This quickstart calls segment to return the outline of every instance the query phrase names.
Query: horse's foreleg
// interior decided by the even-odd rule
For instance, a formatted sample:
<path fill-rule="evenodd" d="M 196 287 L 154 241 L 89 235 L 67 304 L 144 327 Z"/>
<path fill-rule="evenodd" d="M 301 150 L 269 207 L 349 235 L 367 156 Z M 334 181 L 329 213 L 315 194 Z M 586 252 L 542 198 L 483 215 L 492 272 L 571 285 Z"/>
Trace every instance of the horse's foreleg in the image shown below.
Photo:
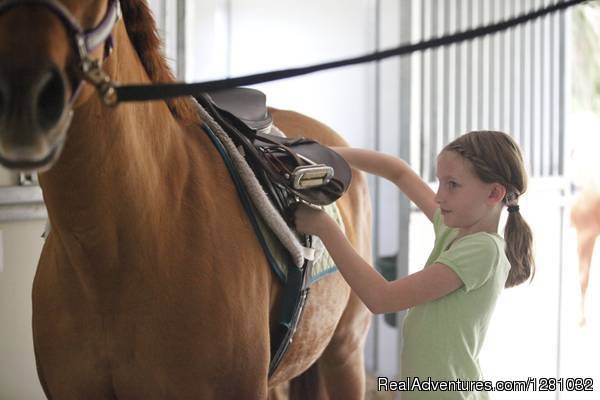
<path fill-rule="evenodd" d="M 371 319 L 371 314 L 355 294 L 351 293 L 348 303 L 332 339 L 319 360 L 319 371 L 321 375 L 321 379 L 331 399 L 363 399 L 365 395 L 364 345 Z"/>
<path fill-rule="evenodd" d="M 583 325 L 586 323 L 585 312 L 585 303 L 587 291 L 589 283 L 590 268 L 596 239 L 598 235 L 598 231 L 595 229 L 583 229 L 577 231 L 578 254 L 579 262 L 579 275 L 581 298 L 581 306 L 580 304 L 581 317 L 580 324 Z"/>

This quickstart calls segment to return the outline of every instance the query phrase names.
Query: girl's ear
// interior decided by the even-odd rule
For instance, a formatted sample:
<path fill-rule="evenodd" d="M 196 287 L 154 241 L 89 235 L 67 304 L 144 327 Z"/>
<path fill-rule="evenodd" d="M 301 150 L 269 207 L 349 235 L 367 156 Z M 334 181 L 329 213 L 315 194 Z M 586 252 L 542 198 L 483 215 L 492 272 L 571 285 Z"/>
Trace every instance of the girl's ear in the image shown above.
<path fill-rule="evenodd" d="M 504 198 L 506 194 L 506 188 L 502 185 L 498 183 L 493 183 L 492 185 L 492 189 L 490 192 L 488 199 L 490 202 L 494 204 L 502 201 Z"/>

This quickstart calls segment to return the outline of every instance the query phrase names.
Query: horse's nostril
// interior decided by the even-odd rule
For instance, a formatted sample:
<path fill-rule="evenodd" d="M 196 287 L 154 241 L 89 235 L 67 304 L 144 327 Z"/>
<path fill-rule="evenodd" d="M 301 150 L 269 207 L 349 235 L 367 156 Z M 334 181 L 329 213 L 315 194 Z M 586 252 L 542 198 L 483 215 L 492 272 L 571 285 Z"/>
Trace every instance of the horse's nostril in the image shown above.
<path fill-rule="evenodd" d="M 6 110 L 8 102 L 8 91 L 6 87 L 3 83 L 3 81 L 0 81 L 0 118 L 1 120 L 6 112 Z"/>
<path fill-rule="evenodd" d="M 54 127 L 59 121 L 65 105 L 65 86 L 63 78 L 59 71 L 55 68 L 51 68 L 45 78 L 38 93 L 37 104 L 37 111 L 38 123 L 43 129 L 48 130 Z"/>

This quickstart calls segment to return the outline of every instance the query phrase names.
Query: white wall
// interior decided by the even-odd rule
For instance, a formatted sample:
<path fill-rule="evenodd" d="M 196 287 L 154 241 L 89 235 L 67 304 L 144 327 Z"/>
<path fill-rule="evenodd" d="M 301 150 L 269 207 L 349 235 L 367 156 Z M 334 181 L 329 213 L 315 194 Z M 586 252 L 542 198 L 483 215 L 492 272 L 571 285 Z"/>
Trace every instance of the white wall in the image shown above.
<path fill-rule="evenodd" d="M 40 236 L 45 226 L 45 221 L 0 223 L 0 228 L 3 250 L 2 266 L 0 271 L 0 400 L 30 400 L 45 399 L 36 373 L 33 349 L 31 322 L 31 291 L 33 279 L 43 241 Z"/>
<path fill-rule="evenodd" d="M 336 60 L 373 51 L 374 43 L 373 33 L 374 2 L 366 0 L 347 0 L 342 8 L 337 0 L 309 0 L 300 2 L 292 0 L 233 0 L 229 2 L 213 0 L 199 3 L 187 1 L 186 78 L 189 82 L 243 75 Z M 302 112 L 331 126 L 355 146 L 370 147 L 372 143 L 373 65 L 364 65 L 319 73 L 255 86 L 266 93 L 269 106 Z"/>

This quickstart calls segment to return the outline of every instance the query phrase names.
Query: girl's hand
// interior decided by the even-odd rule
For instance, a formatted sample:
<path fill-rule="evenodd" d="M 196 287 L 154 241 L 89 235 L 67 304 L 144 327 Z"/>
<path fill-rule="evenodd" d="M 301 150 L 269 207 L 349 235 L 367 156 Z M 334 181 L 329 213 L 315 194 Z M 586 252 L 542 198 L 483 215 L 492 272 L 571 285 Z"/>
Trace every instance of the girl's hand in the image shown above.
<path fill-rule="evenodd" d="M 297 230 L 302 233 L 309 235 L 315 235 L 320 236 L 322 233 L 330 217 L 322 210 L 315 209 L 304 204 L 300 204 L 296 210 L 294 216 L 294 222 Z"/>

